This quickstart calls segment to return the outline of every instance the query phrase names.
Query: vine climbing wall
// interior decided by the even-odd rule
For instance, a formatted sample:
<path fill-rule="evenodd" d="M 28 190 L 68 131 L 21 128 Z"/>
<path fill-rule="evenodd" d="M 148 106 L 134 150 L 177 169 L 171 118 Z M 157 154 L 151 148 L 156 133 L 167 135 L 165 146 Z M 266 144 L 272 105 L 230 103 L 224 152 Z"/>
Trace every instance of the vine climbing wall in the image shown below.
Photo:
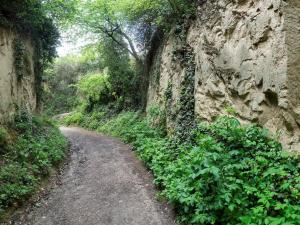
<path fill-rule="evenodd" d="M 242 123 L 258 123 L 270 129 L 273 135 L 278 137 L 286 149 L 295 150 L 300 150 L 300 28 L 300 0 L 285 1 L 281 0 L 219 0 L 217 1 L 207 1 L 199 7 L 196 19 L 182 23 L 177 24 L 161 45 L 152 66 L 148 96 L 148 108 L 154 105 L 159 105 L 166 109 L 168 126 L 171 133 L 179 126 L 188 126 L 192 123 L 185 119 L 211 121 L 217 116 L 233 110 Z"/>
<path fill-rule="evenodd" d="M 0 123 L 7 122 L 14 118 L 15 113 L 21 110 L 26 110 L 27 112 L 31 112 L 35 111 L 37 106 L 36 87 L 34 55 L 34 49 L 30 39 L 24 37 L 9 29 L 3 28 L 0 27 Z"/>

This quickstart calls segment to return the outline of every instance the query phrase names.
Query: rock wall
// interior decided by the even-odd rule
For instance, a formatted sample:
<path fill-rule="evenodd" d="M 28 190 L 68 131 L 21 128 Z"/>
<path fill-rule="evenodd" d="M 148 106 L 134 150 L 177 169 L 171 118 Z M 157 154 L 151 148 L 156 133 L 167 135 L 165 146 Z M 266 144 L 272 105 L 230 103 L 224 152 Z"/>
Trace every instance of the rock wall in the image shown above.
<path fill-rule="evenodd" d="M 7 122 L 12 119 L 18 110 L 26 110 L 31 112 L 36 110 L 37 105 L 36 88 L 36 83 L 34 63 L 34 47 L 30 40 L 19 35 L 15 32 L 9 29 L 3 28 L 0 27 L 0 123 Z"/>
<path fill-rule="evenodd" d="M 224 114 L 229 106 L 234 108 L 239 119 L 246 123 L 259 123 L 270 129 L 273 133 L 278 135 L 285 148 L 293 150 L 300 150 L 300 41 L 300 0 L 217 0 L 215 1 L 207 1 L 199 7 L 197 18 L 191 23 L 187 32 L 187 45 L 191 47 L 195 55 L 195 85 L 194 89 L 195 113 L 197 118 L 210 121 L 220 114 Z M 175 113 L 180 95 L 180 89 L 186 68 L 180 64 L 178 60 L 174 59 L 174 54 L 182 38 L 176 34 L 176 27 L 162 44 L 153 63 L 148 94 L 148 108 L 154 105 L 165 106 L 165 94 L 171 83 L 172 91 L 172 109 Z"/>

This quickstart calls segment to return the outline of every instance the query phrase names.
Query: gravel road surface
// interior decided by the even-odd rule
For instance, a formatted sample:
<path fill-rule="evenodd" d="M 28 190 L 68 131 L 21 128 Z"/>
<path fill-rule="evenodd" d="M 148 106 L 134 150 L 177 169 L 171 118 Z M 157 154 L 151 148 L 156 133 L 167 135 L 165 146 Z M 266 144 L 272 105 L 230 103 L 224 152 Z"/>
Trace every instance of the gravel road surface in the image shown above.
<path fill-rule="evenodd" d="M 70 140 L 71 146 L 71 152 L 70 161 L 65 167 L 60 179 L 60 183 L 50 190 L 48 194 L 29 211 L 20 221 L 13 224 L 18 225 L 107 225 L 175 225 L 174 216 L 169 206 L 164 203 L 157 201 L 155 195 L 156 191 L 152 183 L 153 179 L 152 177 L 128 146 L 124 144 L 119 140 L 101 135 L 78 128 L 68 128 L 62 127 L 60 131 Z"/>

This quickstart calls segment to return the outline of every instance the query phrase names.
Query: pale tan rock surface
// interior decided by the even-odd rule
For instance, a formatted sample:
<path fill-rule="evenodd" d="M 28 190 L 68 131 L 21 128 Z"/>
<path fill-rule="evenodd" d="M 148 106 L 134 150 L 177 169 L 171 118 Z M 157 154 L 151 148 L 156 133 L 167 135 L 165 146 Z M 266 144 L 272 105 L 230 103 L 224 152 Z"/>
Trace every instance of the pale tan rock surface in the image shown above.
<path fill-rule="evenodd" d="M 37 106 L 36 94 L 36 90 L 34 68 L 34 49 L 32 44 L 30 40 L 20 36 L 11 30 L 0 27 L 0 121 L 1 123 L 9 121 L 14 115 L 17 109 L 24 108 L 29 111 L 35 111 Z M 25 62 L 28 64 L 24 76 L 22 76 L 22 79 L 17 79 L 14 63 L 14 52 L 13 43 L 16 38 L 20 39 L 24 42 L 26 54 L 27 61 Z"/>
<path fill-rule="evenodd" d="M 281 141 L 287 149 L 300 150 L 300 132 L 299 128 L 300 122 L 300 0 L 285 1 L 281 0 L 246 0 L 240 1 L 218 0 L 216 1 L 208 1 L 199 7 L 197 19 L 192 23 L 188 33 L 188 44 L 193 48 L 196 60 L 195 87 L 195 113 L 198 118 L 210 121 L 217 116 L 224 113 L 227 106 L 233 106 L 236 110 L 241 121 L 246 123 L 256 122 L 265 126 L 275 133 L 279 133 Z M 175 108 L 180 95 L 180 84 L 184 71 L 178 62 L 172 60 L 173 52 L 177 45 L 175 36 L 171 34 L 166 39 L 162 50 L 161 57 L 157 56 L 157 60 L 161 59 L 160 63 L 156 63 L 156 73 L 160 73 L 159 79 L 151 73 L 150 86 L 148 96 L 148 109 L 152 105 L 164 105 L 164 93 L 170 81 L 172 83 L 173 101 L 173 107 Z"/>

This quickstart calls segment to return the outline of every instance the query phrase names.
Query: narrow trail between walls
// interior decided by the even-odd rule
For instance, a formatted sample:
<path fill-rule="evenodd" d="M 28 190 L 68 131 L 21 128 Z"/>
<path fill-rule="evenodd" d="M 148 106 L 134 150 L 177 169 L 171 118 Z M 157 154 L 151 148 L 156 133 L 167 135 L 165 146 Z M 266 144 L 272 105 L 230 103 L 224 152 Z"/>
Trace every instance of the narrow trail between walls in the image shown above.
<path fill-rule="evenodd" d="M 104 136 L 78 128 L 68 128 L 62 127 L 61 131 L 70 141 L 72 150 L 71 155 L 70 162 L 66 167 L 62 175 L 61 184 L 54 187 L 47 196 L 38 203 L 21 221 L 13 224 L 32 225 L 171 225 L 175 224 L 172 210 L 167 205 L 156 200 L 155 193 L 155 189 L 152 183 L 153 178 L 136 157 L 129 147 L 116 139 Z"/>

